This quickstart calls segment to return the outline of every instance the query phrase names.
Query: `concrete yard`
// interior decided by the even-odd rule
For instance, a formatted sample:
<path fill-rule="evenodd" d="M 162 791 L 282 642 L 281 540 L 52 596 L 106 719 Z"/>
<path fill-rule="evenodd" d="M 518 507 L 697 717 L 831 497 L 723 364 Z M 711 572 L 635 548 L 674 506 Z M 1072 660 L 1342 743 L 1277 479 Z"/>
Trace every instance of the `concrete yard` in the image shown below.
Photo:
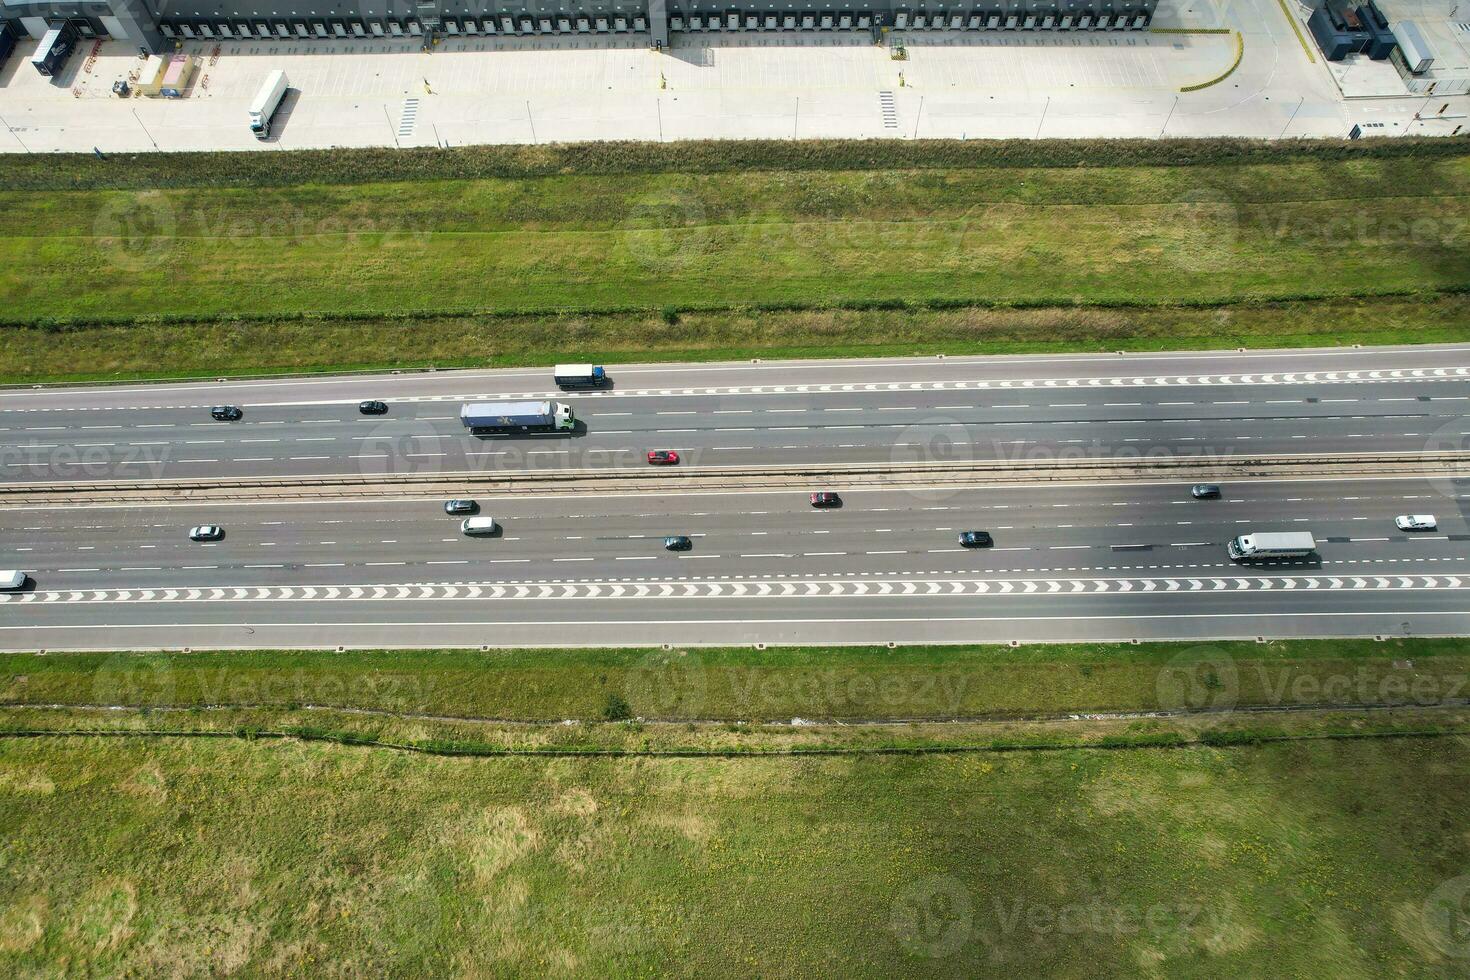
<path fill-rule="evenodd" d="M 1335 76 L 1308 37 L 1304 46 L 1277 0 L 1219 4 L 1178 0 L 1161 8 L 1153 31 L 1088 33 L 938 32 L 895 34 L 876 46 L 866 33 L 682 35 L 667 53 L 652 52 L 641 35 L 447 39 L 427 54 L 418 40 L 184 42 L 180 49 L 201 59 L 202 67 L 183 99 L 119 98 L 110 89 L 142 65 L 135 51 L 121 43 L 85 44 L 56 80 L 41 78 L 26 61 L 34 42 L 24 40 L 0 74 L 0 147 L 9 152 L 261 149 L 719 138 L 810 138 L 1257 137 L 1344 136 L 1355 123 L 1371 135 L 1450 134 L 1464 121 L 1470 97 L 1427 100 L 1393 91 L 1380 70 L 1366 86 L 1339 67 Z M 246 127 L 246 105 L 270 69 L 285 69 L 292 87 L 270 140 L 256 141 Z M 1179 90 L 1225 74 L 1235 57 L 1235 39 L 1228 34 L 1166 32 L 1224 27 L 1242 32 L 1245 58 L 1228 80 L 1193 93 Z M 890 56 L 899 43 L 907 47 L 906 61 Z"/>

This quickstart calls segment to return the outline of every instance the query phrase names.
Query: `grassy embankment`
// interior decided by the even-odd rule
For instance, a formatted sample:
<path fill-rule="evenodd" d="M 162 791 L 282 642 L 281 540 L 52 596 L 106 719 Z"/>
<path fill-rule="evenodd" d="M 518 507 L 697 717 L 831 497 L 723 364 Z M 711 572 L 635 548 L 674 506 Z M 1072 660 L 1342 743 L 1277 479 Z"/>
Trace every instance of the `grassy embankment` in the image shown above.
<path fill-rule="evenodd" d="M 1461 815 L 1470 804 L 1470 711 L 1411 706 L 1459 696 L 1470 662 L 1459 639 L 1378 642 L 968 648 L 521 652 L 407 651 L 3 656 L 0 665 L 0 921 L 0 968 L 7 973 L 405 973 L 977 975 L 1455 975 L 1466 963 L 1459 900 L 1470 853 Z M 669 718 L 946 717 L 959 711 L 998 715 L 1081 706 L 1172 707 L 1183 678 L 1207 708 L 1391 701 L 1410 705 L 1394 711 L 1240 712 L 1177 718 L 798 726 L 589 723 L 541 725 L 423 717 L 438 712 L 485 718 L 596 718 L 617 692 L 637 711 Z M 611 752 L 600 757 L 465 757 L 444 752 Z M 133 711 L 56 705 L 135 704 Z"/>
<path fill-rule="evenodd" d="M 75 738 L 1 741 L 0 963 L 9 975 L 80 973 L 163 975 L 277 974 L 764 975 L 1262 976 L 1460 976 L 1465 965 L 1460 876 L 1470 864 L 1463 819 L 1470 797 L 1464 738 L 1315 741 L 1244 747 L 893 757 L 694 759 L 449 759 L 302 741 Z"/>
<path fill-rule="evenodd" d="M 1201 706 L 1418 704 L 1470 697 L 1470 644 L 1459 639 L 1305 641 L 933 647 L 700 648 L 672 650 L 536 650 L 259 651 L 37 655 L 0 653 L 0 705 L 126 705 L 146 708 L 222 706 L 292 708 L 303 705 L 366 709 L 393 714 L 530 721 L 602 718 L 613 695 L 623 699 L 631 715 L 658 720 L 924 719 L 1048 716 L 1077 711 L 1132 711 Z"/>
<path fill-rule="evenodd" d="M 1464 340 L 1470 333 L 1465 222 L 1470 213 L 1470 156 L 1322 156 L 1286 147 L 1241 162 L 1077 167 L 966 165 L 708 172 L 569 173 L 405 181 L 306 184 L 283 174 L 274 185 L 112 189 L 72 178 L 86 188 L 0 191 L 0 321 L 0 361 L 5 381 L 393 366 L 546 363 L 573 349 L 604 361 L 662 358 L 1243 346 Z"/>

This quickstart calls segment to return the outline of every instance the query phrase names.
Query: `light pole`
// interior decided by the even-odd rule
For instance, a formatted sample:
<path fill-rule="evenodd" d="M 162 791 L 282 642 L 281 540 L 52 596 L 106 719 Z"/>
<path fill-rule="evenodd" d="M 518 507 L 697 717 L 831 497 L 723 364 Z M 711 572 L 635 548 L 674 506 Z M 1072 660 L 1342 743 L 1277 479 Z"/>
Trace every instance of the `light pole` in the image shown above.
<path fill-rule="evenodd" d="M 1294 108 L 1294 110 L 1284 126 L 1278 138 L 1279 139 L 1284 137 L 1291 124 L 1294 120 L 1300 109 L 1304 104 L 1304 96 L 1299 102 L 1298 106 Z"/>
<path fill-rule="evenodd" d="M 155 150 L 159 149 L 158 145 L 149 132 L 138 115 L 135 109 L 130 109 L 132 113 L 152 145 Z"/>
<path fill-rule="evenodd" d="M 1174 98 L 1174 102 L 1169 111 L 1159 134 L 1159 138 L 1163 139 L 1169 122 L 1172 118 L 1173 113 L 1177 107 L 1179 99 L 1178 94 Z"/>

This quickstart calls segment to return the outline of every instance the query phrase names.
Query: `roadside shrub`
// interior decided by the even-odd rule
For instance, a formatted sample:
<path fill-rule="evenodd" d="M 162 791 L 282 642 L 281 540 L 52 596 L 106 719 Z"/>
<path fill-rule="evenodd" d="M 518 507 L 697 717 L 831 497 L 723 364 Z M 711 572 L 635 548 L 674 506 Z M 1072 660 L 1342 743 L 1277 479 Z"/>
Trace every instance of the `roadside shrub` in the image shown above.
<path fill-rule="evenodd" d="M 602 709 L 602 720 L 610 722 L 629 720 L 632 716 L 631 709 L 625 698 L 616 693 L 609 693 Z"/>

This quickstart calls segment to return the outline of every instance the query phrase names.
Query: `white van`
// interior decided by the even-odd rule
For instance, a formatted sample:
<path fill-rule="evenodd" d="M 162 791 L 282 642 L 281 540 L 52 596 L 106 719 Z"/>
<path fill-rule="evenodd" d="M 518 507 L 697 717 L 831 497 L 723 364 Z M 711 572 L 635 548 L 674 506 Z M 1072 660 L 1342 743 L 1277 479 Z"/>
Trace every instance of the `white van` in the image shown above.
<path fill-rule="evenodd" d="M 476 516 L 464 520 L 461 525 L 461 532 L 466 535 L 493 535 L 498 529 L 497 524 L 493 518 L 488 516 Z"/>
<path fill-rule="evenodd" d="M 25 572 L 16 570 L 0 570 L 0 591 L 13 591 L 23 588 L 28 580 Z"/>

